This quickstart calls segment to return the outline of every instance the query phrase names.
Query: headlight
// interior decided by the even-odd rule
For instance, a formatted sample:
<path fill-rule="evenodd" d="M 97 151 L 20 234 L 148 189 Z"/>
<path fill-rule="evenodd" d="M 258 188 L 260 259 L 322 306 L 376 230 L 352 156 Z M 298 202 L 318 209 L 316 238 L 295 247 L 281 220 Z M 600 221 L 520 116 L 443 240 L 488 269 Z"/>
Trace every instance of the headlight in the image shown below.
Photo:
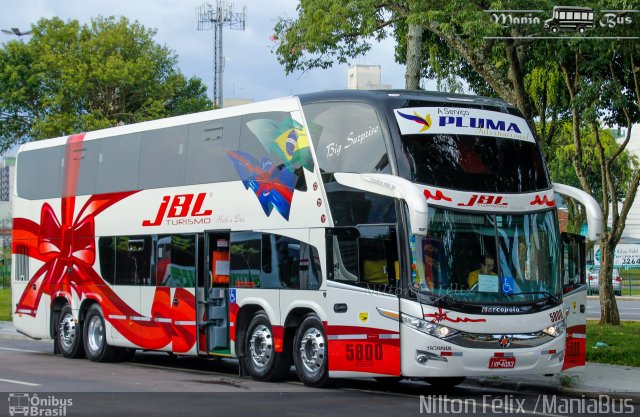
<path fill-rule="evenodd" d="M 560 336 L 565 333 L 566 327 L 566 322 L 567 321 L 563 320 L 559 322 L 544 329 L 543 328 L 543 332 L 551 336 L 556 337 Z"/>
<path fill-rule="evenodd" d="M 453 335 L 459 333 L 459 331 L 452 329 L 448 327 L 433 323 L 411 316 L 402 313 L 401 317 L 401 321 L 409 327 L 429 335 L 444 339 Z"/>

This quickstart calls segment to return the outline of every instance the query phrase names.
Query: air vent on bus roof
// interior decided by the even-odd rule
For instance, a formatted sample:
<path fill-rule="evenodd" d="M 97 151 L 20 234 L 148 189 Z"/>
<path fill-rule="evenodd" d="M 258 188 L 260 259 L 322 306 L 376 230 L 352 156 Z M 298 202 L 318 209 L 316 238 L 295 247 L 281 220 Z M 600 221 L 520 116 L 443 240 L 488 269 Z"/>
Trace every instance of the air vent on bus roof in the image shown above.
<path fill-rule="evenodd" d="M 474 102 L 475 100 L 476 99 L 470 98 L 463 98 L 451 97 L 447 97 L 447 99 L 453 101 L 470 102 Z"/>

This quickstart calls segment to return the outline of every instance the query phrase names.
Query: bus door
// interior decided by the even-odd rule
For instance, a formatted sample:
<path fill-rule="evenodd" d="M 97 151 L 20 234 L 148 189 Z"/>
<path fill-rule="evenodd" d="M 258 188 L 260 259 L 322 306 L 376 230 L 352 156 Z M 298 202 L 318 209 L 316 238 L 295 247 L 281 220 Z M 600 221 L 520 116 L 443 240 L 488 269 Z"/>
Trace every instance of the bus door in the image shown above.
<path fill-rule="evenodd" d="M 564 365 L 563 370 L 584 368 L 586 361 L 586 318 L 587 298 L 585 248 L 585 237 L 566 233 L 562 233 L 562 244 L 561 257 L 562 261 L 563 299 L 566 316 L 567 334 Z"/>
<path fill-rule="evenodd" d="M 328 366 L 330 375 L 339 377 L 358 376 L 400 376 L 399 299 L 396 289 L 399 285 L 398 250 L 396 225 L 366 225 L 355 228 L 336 228 L 327 230 L 327 301 L 328 321 L 326 328 L 329 355 Z"/>
<path fill-rule="evenodd" d="M 230 354 L 229 339 L 229 294 L 230 242 L 230 232 L 213 231 L 205 233 L 204 243 L 205 263 L 204 261 L 205 281 L 203 290 L 203 301 L 199 302 L 198 317 L 204 319 L 200 327 L 199 338 L 200 336 L 199 347 L 200 353 L 225 356 Z"/>

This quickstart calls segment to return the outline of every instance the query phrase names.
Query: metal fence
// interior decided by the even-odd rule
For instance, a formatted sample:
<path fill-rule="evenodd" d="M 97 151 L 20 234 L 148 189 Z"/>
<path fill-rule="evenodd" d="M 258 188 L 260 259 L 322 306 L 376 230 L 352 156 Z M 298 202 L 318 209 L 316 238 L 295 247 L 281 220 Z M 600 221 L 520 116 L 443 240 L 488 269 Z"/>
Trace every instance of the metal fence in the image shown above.
<path fill-rule="evenodd" d="M 614 265 L 614 269 L 618 270 L 621 280 L 621 296 L 640 296 L 640 265 Z M 594 268 L 600 268 L 596 265 L 590 264 L 587 267 L 587 272 Z"/>

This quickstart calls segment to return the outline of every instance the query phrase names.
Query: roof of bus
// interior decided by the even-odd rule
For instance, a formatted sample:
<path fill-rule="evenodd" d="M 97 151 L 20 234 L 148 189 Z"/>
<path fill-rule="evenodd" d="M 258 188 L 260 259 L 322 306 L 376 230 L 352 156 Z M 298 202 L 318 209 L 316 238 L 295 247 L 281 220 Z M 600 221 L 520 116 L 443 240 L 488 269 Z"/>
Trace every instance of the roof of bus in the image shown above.
<path fill-rule="evenodd" d="M 310 102 L 349 99 L 377 100 L 390 98 L 404 100 L 420 100 L 438 102 L 450 105 L 464 103 L 472 105 L 504 107 L 514 108 L 515 107 L 501 100 L 482 96 L 453 93 L 422 90 L 337 90 L 304 94 L 299 95 L 301 102 L 304 103 Z"/>
<path fill-rule="evenodd" d="M 88 134 L 87 140 L 97 139 L 110 136 L 142 132 L 169 126 L 177 126 L 190 123 L 207 121 L 227 117 L 231 117 L 253 112 L 274 111 L 274 106 L 286 104 L 291 107 L 299 98 L 301 103 L 338 100 L 359 100 L 372 102 L 387 99 L 412 100 L 422 100 L 450 105 L 460 104 L 509 108 L 515 108 L 502 100 L 479 96 L 421 90 L 336 90 L 304 94 L 242 105 L 161 119 L 132 124 L 93 131 Z M 18 153 L 23 151 L 65 144 L 69 136 L 55 138 L 26 143 L 19 148 Z"/>

